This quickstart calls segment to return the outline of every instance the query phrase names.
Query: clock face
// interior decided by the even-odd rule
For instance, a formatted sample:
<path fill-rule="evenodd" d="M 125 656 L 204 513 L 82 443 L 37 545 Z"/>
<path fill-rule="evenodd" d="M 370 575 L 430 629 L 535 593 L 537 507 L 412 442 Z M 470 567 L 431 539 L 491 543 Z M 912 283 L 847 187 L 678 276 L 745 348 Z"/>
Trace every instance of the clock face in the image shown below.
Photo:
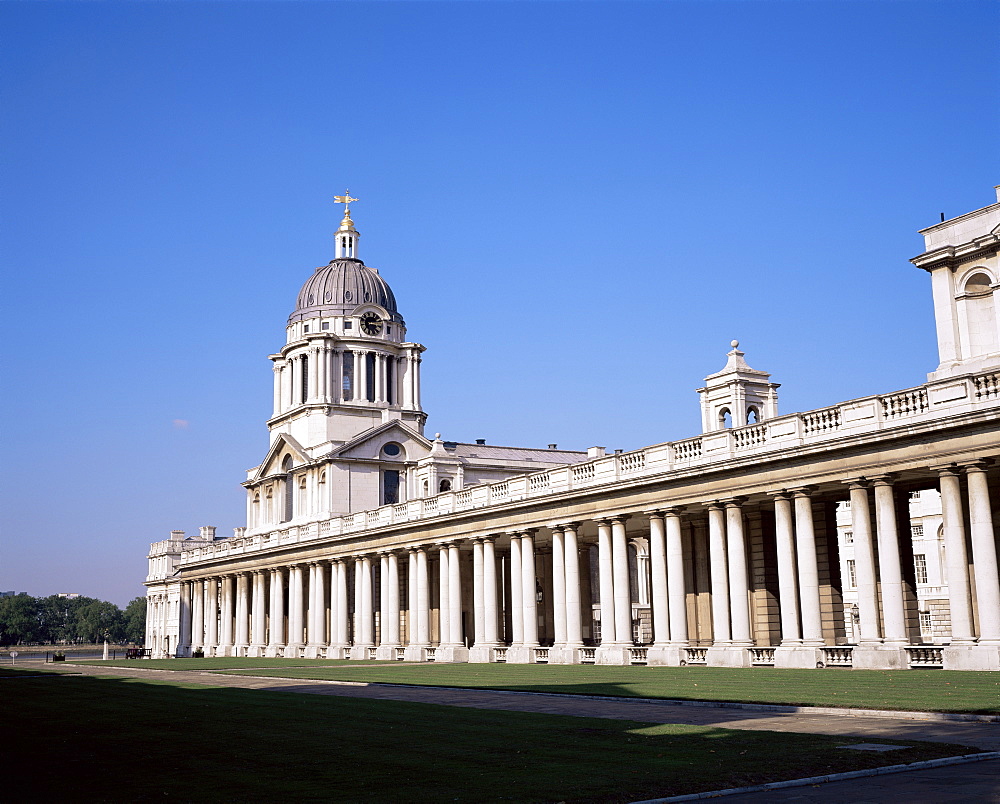
<path fill-rule="evenodd" d="M 377 335 L 381 331 L 382 325 L 382 321 L 376 313 L 372 312 L 364 313 L 360 318 L 360 325 L 363 332 L 369 335 Z"/>

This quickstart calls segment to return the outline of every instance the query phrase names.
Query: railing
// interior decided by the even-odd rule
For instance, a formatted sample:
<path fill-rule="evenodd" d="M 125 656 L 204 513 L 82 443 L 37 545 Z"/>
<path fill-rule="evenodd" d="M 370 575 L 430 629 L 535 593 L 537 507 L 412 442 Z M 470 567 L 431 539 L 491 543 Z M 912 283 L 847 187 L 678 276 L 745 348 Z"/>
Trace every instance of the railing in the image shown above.
<path fill-rule="evenodd" d="M 775 649 L 771 647 L 750 647 L 751 665 L 774 665 L 775 661 Z"/>
<path fill-rule="evenodd" d="M 644 665 L 647 663 L 648 655 L 648 648 L 643 648 L 634 647 L 628 648 L 629 660 L 630 665 Z"/>
<path fill-rule="evenodd" d="M 910 416 L 928 411 L 927 391 L 925 388 L 921 388 L 886 396 L 880 397 L 884 418 L 891 419 Z"/>
<path fill-rule="evenodd" d="M 853 665 L 852 653 L 854 648 L 850 646 L 838 646 L 836 647 L 823 647 L 824 661 L 825 665 L 830 666 L 845 666 L 849 667 Z"/>
<path fill-rule="evenodd" d="M 675 461 L 688 461 L 701 458 L 703 453 L 701 438 L 695 438 L 683 441 L 673 443 L 673 453 Z"/>
<path fill-rule="evenodd" d="M 549 648 L 533 648 L 533 655 L 534 663 L 543 664 L 547 664 L 549 660 Z"/>
<path fill-rule="evenodd" d="M 596 648 L 592 647 L 585 647 L 580 650 L 580 660 L 581 664 L 596 664 Z"/>
<path fill-rule="evenodd" d="M 618 463 L 620 472 L 625 473 L 632 473 L 640 471 L 646 467 L 646 457 L 645 452 L 640 451 L 638 452 L 627 453 L 618 456 Z"/>
<path fill-rule="evenodd" d="M 272 530 L 203 543 L 181 552 L 174 565 L 183 565 L 216 556 L 245 553 L 324 536 L 335 536 L 384 527 L 394 522 L 420 520 L 457 510 L 502 503 L 526 494 L 537 497 L 597 484 L 614 484 L 620 476 L 643 477 L 729 460 L 748 448 L 766 453 L 843 436 L 875 432 L 900 420 L 918 418 L 925 422 L 984 404 L 994 408 L 1000 399 L 1000 372 L 994 371 L 968 377 L 950 378 L 888 395 L 865 397 L 818 410 L 775 418 L 757 424 L 649 447 L 634 452 L 600 457 L 562 469 L 537 472 L 487 485 L 337 517 L 298 526 L 275 526 Z M 159 556 L 168 542 L 151 544 L 151 556 Z"/>
<path fill-rule="evenodd" d="M 910 667 L 943 667 L 944 663 L 943 647 L 937 646 L 907 646 L 905 649 L 907 653 Z"/>
<path fill-rule="evenodd" d="M 396 647 L 394 652 L 396 661 L 403 661 L 405 658 L 405 647 Z"/>
<path fill-rule="evenodd" d="M 368 660 L 375 660 L 377 656 L 377 648 L 373 646 L 367 648 L 367 654 Z"/>
<path fill-rule="evenodd" d="M 733 431 L 735 449 L 739 450 L 759 446 L 765 444 L 766 440 L 766 425 L 756 425 L 738 429 Z"/>
<path fill-rule="evenodd" d="M 494 663 L 506 663 L 508 649 L 505 645 L 501 647 L 494 647 L 492 651 Z"/>
<path fill-rule="evenodd" d="M 707 648 L 703 647 L 690 647 L 685 649 L 686 661 L 687 665 L 702 665 L 707 664 Z"/>
<path fill-rule="evenodd" d="M 529 476 L 529 490 L 534 491 L 548 489 L 550 486 L 550 474 L 548 472 L 541 474 Z"/>
<path fill-rule="evenodd" d="M 437 651 L 437 647 L 427 647 L 425 650 L 425 655 L 426 661 L 430 662 L 434 662 L 436 659 Z"/>

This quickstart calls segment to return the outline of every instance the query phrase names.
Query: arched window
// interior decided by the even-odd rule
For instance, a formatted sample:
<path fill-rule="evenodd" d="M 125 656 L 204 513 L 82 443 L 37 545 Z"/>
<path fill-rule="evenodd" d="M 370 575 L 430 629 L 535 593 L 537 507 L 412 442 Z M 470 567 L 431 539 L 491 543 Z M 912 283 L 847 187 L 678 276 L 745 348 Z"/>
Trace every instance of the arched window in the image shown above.
<path fill-rule="evenodd" d="M 719 411 L 718 421 L 719 419 L 719 427 L 727 429 L 732 427 L 732 416 L 730 411 L 728 408 L 724 408 Z"/>
<path fill-rule="evenodd" d="M 282 463 L 282 470 L 285 474 L 285 478 L 283 486 L 284 498 L 284 506 L 282 522 L 289 521 L 294 517 L 294 490 L 291 472 L 293 462 L 291 455 L 286 455 Z"/>
<path fill-rule="evenodd" d="M 445 492 L 450 491 L 452 487 L 451 480 L 447 479 L 442 479 L 439 484 L 439 492 Z"/>
<path fill-rule="evenodd" d="M 968 333 L 969 356 L 974 357 L 999 351 L 996 312 L 991 276 L 979 269 L 965 280 L 963 288 L 964 296 L 960 302 L 965 308 Z"/>
<path fill-rule="evenodd" d="M 758 411 L 756 407 L 750 406 L 747 411 L 747 425 L 758 423 L 760 419 Z"/>
<path fill-rule="evenodd" d="M 429 493 L 429 482 L 425 479 L 422 484 L 423 494 L 424 497 L 427 497 Z"/>

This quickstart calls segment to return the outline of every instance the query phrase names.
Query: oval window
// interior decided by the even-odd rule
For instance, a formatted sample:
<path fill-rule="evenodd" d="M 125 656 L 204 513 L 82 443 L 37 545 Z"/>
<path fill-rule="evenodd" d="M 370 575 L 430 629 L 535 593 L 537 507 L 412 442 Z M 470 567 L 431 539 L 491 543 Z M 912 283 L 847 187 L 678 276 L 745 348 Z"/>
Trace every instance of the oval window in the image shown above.
<path fill-rule="evenodd" d="M 314 302 L 314 297 L 311 293 L 308 297 L 308 304 L 313 306 Z"/>
<path fill-rule="evenodd" d="M 391 456 L 397 456 L 400 454 L 401 450 L 397 444 L 390 443 L 383 446 L 382 450 L 384 454 Z"/>
<path fill-rule="evenodd" d="M 345 301 L 349 301 L 348 302 L 352 300 L 352 292 L 350 291 L 345 291 L 344 295 Z"/>

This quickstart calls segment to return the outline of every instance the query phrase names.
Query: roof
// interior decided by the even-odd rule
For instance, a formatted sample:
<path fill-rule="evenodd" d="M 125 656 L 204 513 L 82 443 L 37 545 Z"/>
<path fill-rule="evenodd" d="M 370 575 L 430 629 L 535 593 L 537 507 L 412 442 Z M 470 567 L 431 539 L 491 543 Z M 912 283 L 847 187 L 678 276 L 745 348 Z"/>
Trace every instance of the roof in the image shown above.
<path fill-rule="evenodd" d="M 378 271 L 365 265 L 362 260 L 351 258 L 342 258 L 331 261 L 328 265 L 317 267 L 314 273 L 303 285 L 298 295 L 295 309 L 289 318 L 289 323 L 319 316 L 344 316 L 352 314 L 358 307 L 367 303 L 378 305 L 388 312 L 393 319 L 400 320 L 394 295 L 387 282 L 379 275 Z"/>
<path fill-rule="evenodd" d="M 472 458 L 488 461 L 521 461 L 560 465 L 583 462 L 589 459 L 587 452 L 565 450 L 512 447 L 489 445 L 446 442 L 445 446 L 448 453 L 464 459 Z M 454 448 L 450 447 L 454 443 Z"/>

